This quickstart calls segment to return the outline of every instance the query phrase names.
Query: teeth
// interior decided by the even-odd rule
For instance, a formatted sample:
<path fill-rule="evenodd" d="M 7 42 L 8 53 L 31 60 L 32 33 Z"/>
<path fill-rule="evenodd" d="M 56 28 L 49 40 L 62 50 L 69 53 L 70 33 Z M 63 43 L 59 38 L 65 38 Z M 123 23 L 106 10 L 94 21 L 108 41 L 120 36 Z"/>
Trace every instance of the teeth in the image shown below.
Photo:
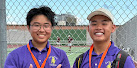
<path fill-rule="evenodd" d="M 103 35 L 103 33 L 96 33 L 96 35 Z"/>
<path fill-rule="evenodd" d="M 43 35 L 38 35 L 41 36 L 45 36 Z"/>

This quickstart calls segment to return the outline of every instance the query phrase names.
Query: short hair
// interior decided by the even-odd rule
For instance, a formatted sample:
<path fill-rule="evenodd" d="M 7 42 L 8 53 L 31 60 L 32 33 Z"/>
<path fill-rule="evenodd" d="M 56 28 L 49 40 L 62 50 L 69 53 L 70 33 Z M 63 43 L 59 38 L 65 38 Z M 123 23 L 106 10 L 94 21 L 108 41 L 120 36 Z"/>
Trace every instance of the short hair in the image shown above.
<path fill-rule="evenodd" d="M 55 24 L 54 18 L 55 14 L 49 7 L 45 6 L 42 6 L 38 8 L 32 8 L 28 13 L 26 18 L 27 24 L 28 25 L 30 26 L 30 23 L 35 16 L 39 15 L 43 15 L 47 17 L 48 19 L 48 21 L 49 19 L 53 27 Z"/>

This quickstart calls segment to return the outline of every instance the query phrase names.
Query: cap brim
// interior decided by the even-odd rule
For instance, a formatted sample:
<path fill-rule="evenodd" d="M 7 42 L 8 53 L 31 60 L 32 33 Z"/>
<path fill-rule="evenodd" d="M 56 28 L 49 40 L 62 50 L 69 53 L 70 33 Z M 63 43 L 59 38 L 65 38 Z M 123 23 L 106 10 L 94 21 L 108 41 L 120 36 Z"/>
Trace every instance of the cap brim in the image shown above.
<path fill-rule="evenodd" d="M 90 13 L 87 18 L 89 20 L 93 17 L 97 15 L 102 15 L 107 17 L 111 19 L 106 13 L 99 11 L 95 11 L 91 13 Z"/>

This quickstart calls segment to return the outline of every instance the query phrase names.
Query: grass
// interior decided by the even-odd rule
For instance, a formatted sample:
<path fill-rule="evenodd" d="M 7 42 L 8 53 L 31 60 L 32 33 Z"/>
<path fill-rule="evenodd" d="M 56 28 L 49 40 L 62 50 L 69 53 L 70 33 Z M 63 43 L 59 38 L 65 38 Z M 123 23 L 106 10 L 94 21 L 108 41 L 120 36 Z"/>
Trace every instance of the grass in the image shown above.
<path fill-rule="evenodd" d="M 89 47 L 73 47 L 72 46 L 71 51 L 67 51 L 69 50 L 69 47 L 65 46 L 67 47 L 56 47 L 65 51 L 67 55 L 71 66 L 73 66 L 74 60 L 75 62 L 76 57 L 83 53 L 89 49 Z M 15 48 L 8 48 L 7 50 L 7 54 L 8 54 L 13 50 L 17 48 Z"/>
<path fill-rule="evenodd" d="M 70 52 L 69 50 L 68 52 L 69 48 L 69 47 L 57 47 L 65 51 L 67 55 L 71 66 L 73 66 L 73 64 L 76 58 L 77 57 L 81 54 L 85 52 L 90 48 L 88 47 L 72 47 Z"/>

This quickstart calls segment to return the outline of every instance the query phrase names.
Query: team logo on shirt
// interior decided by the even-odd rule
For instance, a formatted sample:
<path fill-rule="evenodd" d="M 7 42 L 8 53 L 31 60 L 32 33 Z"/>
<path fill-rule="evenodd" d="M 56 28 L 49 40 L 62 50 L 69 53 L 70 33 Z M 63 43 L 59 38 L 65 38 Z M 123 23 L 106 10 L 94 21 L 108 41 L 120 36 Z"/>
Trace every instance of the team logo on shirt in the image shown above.
<path fill-rule="evenodd" d="M 56 64 L 56 60 L 59 59 L 55 56 L 50 56 L 49 59 L 51 60 L 50 65 L 51 66 L 58 66 Z"/>
<path fill-rule="evenodd" d="M 54 57 L 52 57 L 51 63 L 55 64 L 56 61 Z"/>
<path fill-rule="evenodd" d="M 111 62 L 109 62 L 109 65 L 108 63 L 107 68 L 111 68 Z"/>

